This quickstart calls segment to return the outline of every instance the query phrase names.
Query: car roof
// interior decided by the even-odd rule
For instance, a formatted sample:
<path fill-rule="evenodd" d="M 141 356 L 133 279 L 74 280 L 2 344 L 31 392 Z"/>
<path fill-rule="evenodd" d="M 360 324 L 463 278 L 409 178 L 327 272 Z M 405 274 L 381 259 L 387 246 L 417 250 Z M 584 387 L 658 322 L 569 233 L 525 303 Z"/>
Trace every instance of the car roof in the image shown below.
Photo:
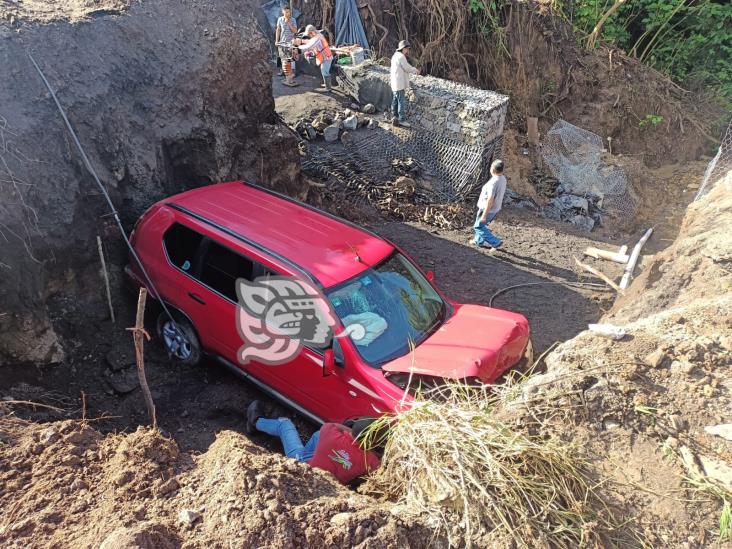
<path fill-rule="evenodd" d="M 369 231 L 337 217 L 270 190 L 240 181 L 205 186 L 170 197 L 163 202 L 206 222 L 225 228 L 227 233 L 233 233 L 293 263 L 310 274 L 325 288 L 336 285 L 360 273 L 381 261 L 394 251 L 393 245 Z"/>

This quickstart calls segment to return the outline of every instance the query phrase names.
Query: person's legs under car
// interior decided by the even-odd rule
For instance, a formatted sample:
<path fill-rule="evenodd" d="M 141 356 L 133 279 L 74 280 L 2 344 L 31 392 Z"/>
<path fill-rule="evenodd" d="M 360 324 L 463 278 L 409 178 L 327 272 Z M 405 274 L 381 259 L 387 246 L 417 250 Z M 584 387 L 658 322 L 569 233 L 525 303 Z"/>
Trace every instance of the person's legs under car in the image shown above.
<path fill-rule="evenodd" d="M 307 453 L 306 447 L 302 442 L 295 426 L 289 418 L 279 418 L 275 419 L 259 418 L 256 422 L 256 429 L 270 435 L 279 437 L 282 443 L 284 452 L 287 457 L 293 458 L 299 461 L 305 461 L 312 457 L 317 438 L 310 451 L 310 447 L 312 439 L 308 442 Z M 306 459 L 306 453 L 308 454 Z"/>

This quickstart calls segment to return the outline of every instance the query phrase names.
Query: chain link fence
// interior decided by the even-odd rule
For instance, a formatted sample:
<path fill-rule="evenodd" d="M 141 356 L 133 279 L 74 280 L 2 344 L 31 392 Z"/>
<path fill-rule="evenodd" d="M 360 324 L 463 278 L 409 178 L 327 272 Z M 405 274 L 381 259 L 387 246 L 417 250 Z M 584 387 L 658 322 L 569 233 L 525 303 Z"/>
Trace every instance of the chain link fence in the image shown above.
<path fill-rule="evenodd" d="M 718 151 L 716 155 L 709 164 L 706 171 L 701 185 L 694 199 L 696 201 L 705 194 L 732 169 L 732 121 L 731 119 Z"/>

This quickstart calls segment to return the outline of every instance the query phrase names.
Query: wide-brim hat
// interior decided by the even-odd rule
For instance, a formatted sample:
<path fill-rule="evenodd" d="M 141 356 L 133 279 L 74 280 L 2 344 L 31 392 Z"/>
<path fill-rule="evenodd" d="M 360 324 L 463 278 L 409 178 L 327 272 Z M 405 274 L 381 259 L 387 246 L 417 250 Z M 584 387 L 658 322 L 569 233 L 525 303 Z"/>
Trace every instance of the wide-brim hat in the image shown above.
<path fill-rule="evenodd" d="M 398 45 L 397 50 L 398 51 L 400 51 L 406 48 L 407 48 L 411 47 L 408 41 L 406 40 L 401 40 Z"/>

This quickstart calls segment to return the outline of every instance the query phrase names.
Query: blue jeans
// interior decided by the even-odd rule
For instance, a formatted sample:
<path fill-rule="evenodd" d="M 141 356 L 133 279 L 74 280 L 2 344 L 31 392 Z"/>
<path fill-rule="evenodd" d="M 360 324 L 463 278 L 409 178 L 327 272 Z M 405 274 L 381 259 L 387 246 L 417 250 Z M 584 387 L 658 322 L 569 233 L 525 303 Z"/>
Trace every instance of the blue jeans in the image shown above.
<path fill-rule="evenodd" d="M 330 73 L 333 59 L 331 58 L 322 62 L 320 66 L 321 74 L 323 76 L 324 82 L 329 89 L 330 85 Z"/>
<path fill-rule="evenodd" d="M 476 218 L 474 225 L 474 230 L 475 236 L 474 243 L 479 246 L 488 245 L 495 248 L 499 247 L 503 242 L 489 230 L 488 226 L 495 218 L 498 212 L 494 213 L 489 213 L 486 218 L 486 222 L 484 224 L 480 222 L 483 212 L 484 211 L 479 209 Z"/>
<path fill-rule="evenodd" d="M 400 90 L 398 91 L 393 91 L 393 97 L 391 107 L 392 116 L 399 119 L 397 120 L 401 122 L 405 121 L 406 115 L 406 95 L 405 90 Z"/>
<path fill-rule="evenodd" d="M 319 431 L 313 434 L 306 444 L 303 445 L 296 428 L 292 422 L 287 418 L 270 419 L 266 418 L 259 418 L 256 423 L 256 427 L 258 430 L 273 436 L 278 436 L 282 443 L 285 455 L 298 461 L 307 462 L 313 457 L 319 438 Z"/>

